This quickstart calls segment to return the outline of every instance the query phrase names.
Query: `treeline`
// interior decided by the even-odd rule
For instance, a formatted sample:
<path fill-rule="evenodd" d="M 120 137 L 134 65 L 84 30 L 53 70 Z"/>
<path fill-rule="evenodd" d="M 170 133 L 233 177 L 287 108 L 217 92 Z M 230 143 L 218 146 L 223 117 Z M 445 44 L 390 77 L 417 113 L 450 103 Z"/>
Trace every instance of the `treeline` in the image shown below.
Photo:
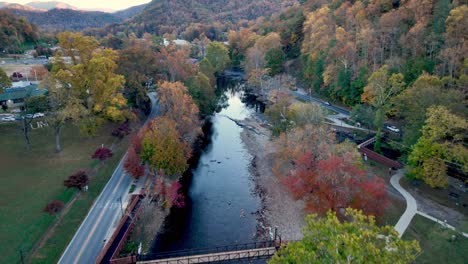
<path fill-rule="evenodd" d="M 36 43 L 39 39 L 38 28 L 34 25 L 29 23 L 25 18 L 16 16 L 10 12 L 5 10 L 0 10 L 0 52 L 5 53 L 18 53 L 22 51 L 22 46 L 26 43 L 32 44 Z"/>
<path fill-rule="evenodd" d="M 419 1 L 413 0 L 402 1 L 376 0 L 364 1 L 325 0 L 321 1 L 308 1 L 279 14 L 259 20 L 251 26 L 229 34 L 230 54 L 232 61 L 247 71 L 249 83 L 260 91 L 269 91 L 266 81 L 283 73 L 289 73 L 297 77 L 308 92 L 314 92 L 346 105 L 353 106 L 353 120 L 377 131 L 376 151 L 380 151 L 380 134 L 385 121 L 390 119 L 403 128 L 402 140 L 394 145 L 410 157 L 411 171 L 415 177 L 424 179 L 433 186 L 447 186 L 446 175 L 448 167 L 462 174 L 468 173 L 467 163 L 466 138 L 455 137 L 460 131 L 467 132 L 466 122 L 454 121 L 458 129 L 448 128 L 441 134 L 428 141 L 425 132 L 431 126 L 430 117 L 435 110 L 440 115 L 459 120 L 467 119 L 466 101 L 468 61 L 466 57 L 468 50 L 466 39 L 468 33 L 465 26 L 468 22 L 468 6 L 460 1 L 436 0 Z M 413 156 L 421 147 L 426 151 L 437 148 L 433 155 Z"/>
<path fill-rule="evenodd" d="M 248 26 L 249 21 L 253 21 L 260 17 L 283 10 L 287 7 L 297 4 L 296 0 L 281 1 L 277 0 L 255 1 L 242 0 L 230 1 L 199 0 L 193 1 L 173 1 L 164 0 L 162 1 L 151 1 L 142 12 L 136 15 L 131 19 L 122 23 L 108 26 L 105 30 L 92 30 L 88 33 L 102 37 L 110 33 L 114 35 L 124 34 L 128 36 L 133 33 L 140 38 L 145 33 L 149 33 L 160 36 L 168 34 L 191 41 L 191 40 L 205 36 L 212 40 L 224 40 L 226 37 L 224 33 L 229 29 L 237 29 L 239 25 Z"/>

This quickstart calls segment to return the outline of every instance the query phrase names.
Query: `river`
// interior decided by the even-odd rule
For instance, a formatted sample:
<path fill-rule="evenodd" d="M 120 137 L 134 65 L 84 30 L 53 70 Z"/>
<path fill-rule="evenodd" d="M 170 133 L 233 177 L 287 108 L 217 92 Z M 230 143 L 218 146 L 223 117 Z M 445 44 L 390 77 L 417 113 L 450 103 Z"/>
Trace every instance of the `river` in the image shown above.
<path fill-rule="evenodd" d="M 255 186 L 249 168 L 252 158 L 241 139 L 240 133 L 244 130 L 230 119 L 242 120 L 252 115 L 259 107 L 251 104 L 247 105 L 243 92 L 237 84 L 233 87 L 224 89 L 224 93 L 222 97 L 223 108 L 211 118 L 211 126 L 208 132 L 209 142 L 202 150 L 199 160 L 184 177 L 182 183 L 187 190 L 186 205 L 183 209 L 173 208 L 166 219 L 161 232 L 157 236 L 151 250 L 153 252 L 159 252 L 189 249 L 204 248 L 252 242 L 257 240 L 257 224 L 258 211 L 261 207 L 260 197 L 254 192 Z"/>

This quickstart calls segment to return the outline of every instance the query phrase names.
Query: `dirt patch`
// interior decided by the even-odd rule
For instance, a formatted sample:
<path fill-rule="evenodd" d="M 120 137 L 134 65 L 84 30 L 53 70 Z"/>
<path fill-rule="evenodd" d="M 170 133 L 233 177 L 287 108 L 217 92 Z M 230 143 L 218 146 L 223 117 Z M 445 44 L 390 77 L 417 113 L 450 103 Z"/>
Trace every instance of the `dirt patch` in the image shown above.
<path fill-rule="evenodd" d="M 266 128 L 267 126 L 262 120 L 260 116 L 255 115 L 241 122 L 250 129 L 244 129 L 241 135 L 242 140 L 253 157 L 250 169 L 256 186 L 255 190 L 259 195 L 262 201 L 262 207 L 258 214 L 259 228 L 264 230 L 268 227 L 278 227 L 278 231 L 283 240 L 296 240 L 302 238 L 302 228 L 304 224 L 305 213 L 303 209 L 304 205 L 302 201 L 295 201 L 284 188 L 272 171 L 274 147 L 270 139 L 270 131 Z"/>

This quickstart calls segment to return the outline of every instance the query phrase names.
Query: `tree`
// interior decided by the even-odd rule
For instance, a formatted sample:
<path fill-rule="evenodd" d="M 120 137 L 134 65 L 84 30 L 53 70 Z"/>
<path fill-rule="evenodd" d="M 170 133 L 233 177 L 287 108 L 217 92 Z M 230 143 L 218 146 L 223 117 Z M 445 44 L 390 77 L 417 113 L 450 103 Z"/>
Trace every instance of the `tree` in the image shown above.
<path fill-rule="evenodd" d="M 188 88 L 188 92 L 193 99 L 197 105 L 200 111 L 201 116 L 207 116 L 211 114 L 215 109 L 217 103 L 217 99 L 214 87 L 211 85 L 210 80 L 206 75 L 200 72 L 196 75 L 191 77 L 187 80 L 186 85 Z"/>
<path fill-rule="evenodd" d="M 266 66 L 269 70 L 270 75 L 274 76 L 275 75 L 280 73 L 283 72 L 283 65 L 286 59 L 286 56 L 281 48 L 275 48 L 267 51 L 266 55 L 265 53 Z"/>
<path fill-rule="evenodd" d="M 112 135 L 120 139 L 121 139 L 130 134 L 131 130 L 128 119 L 126 121 L 120 124 L 112 133 Z"/>
<path fill-rule="evenodd" d="M 291 112 L 292 119 L 297 126 L 304 126 L 309 124 L 314 125 L 319 125 L 323 123 L 325 115 L 323 109 L 320 105 L 316 104 L 304 103 L 293 103 L 289 108 Z"/>
<path fill-rule="evenodd" d="M 78 190 L 82 190 L 82 188 L 88 185 L 89 180 L 87 174 L 84 170 L 77 170 L 64 181 L 64 186 L 68 188 L 77 188 Z"/>
<path fill-rule="evenodd" d="M 30 129 L 30 125 L 33 119 L 33 114 L 40 112 L 45 112 L 48 108 L 47 104 L 47 100 L 45 96 L 31 96 L 32 89 L 27 91 L 27 94 L 24 100 L 24 103 L 22 107 L 23 111 L 20 112 L 21 126 L 26 143 L 26 149 L 29 150 L 31 149 L 31 144 L 29 134 Z"/>
<path fill-rule="evenodd" d="M 10 79 L 7 75 L 4 70 L 0 68 L 0 93 L 3 93 L 3 88 L 8 87 L 10 87 L 12 84 Z"/>
<path fill-rule="evenodd" d="M 62 32 L 57 35 L 59 45 L 67 56 L 71 57 L 73 65 L 82 64 L 87 64 L 89 60 L 91 60 L 94 51 L 99 47 L 99 43 L 95 38 L 91 37 L 85 36 L 81 33 L 69 32 Z"/>
<path fill-rule="evenodd" d="M 67 83 L 61 82 L 59 78 L 55 78 L 54 74 L 53 74 L 42 81 L 40 86 L 48 90 L 47 101 L 49 113 L 46 118 L 48 122 L 54 130 L 55 138 L 55 150 L 57 153 L 62 150 L 60 137 L 62 128 L 66 123 L 68 121 L 72 121 L 76 123 L 84 116 L 89 115 L 89 112 L 83 104 L 82 100 L 78 98 L 72 88 Z"/>
<path fill-rule="evenodd" d="M 381 132 L 383 125 L 385 112 L 389 105 L 391 99 L 403 90 L 405 84 L 403 80 L 403 75 L 399 73 L 389 75 L 388 70 L 388 66 L 384 65 L 378 70 L 372 73 L 368 80 L 368 85 L 364 88 L 364 92 L 361 97 L 362 102 L 368 103 L 375 107 L 376 111 L 376 114 L 374 123 L 377 128 L 376 141 L 374 145 L 374 150 L 380 152 Z"/>
<path fill-rule="evenodd" d="M 160 52 L 156 55 L 157 60 L 162 70 L 166 76 L 165 80 L 173 82 L 178 81 L 185 81 L 188 77 L 193 75 L 196 71 L 196 67 L 190 60 L 190 51 L 187 49 L 179 49 L 174 45 L 168 45 L 170 46 L 160 48 Z"/>
<path fill-rule="evenodd" d="M 55 200 L 50 202 L 44 207 L 43 211 L 49 214 L 50 215 L 56 214 L 62 210 L 64 206 L 64 203 L 61 201 Z"/>
<path fill-rule="evenodd" d="M 326 217 L 322 218 L 316 215 L 308 215 L 306 219 L 306 225 L 303 231 L 304 237 L 301 241 L 288 243 L 287 246 L 279 250 L 272 258 L 269 262 L 270 264 L 289 263 L 403 263 L 410 263 L 414 261 L 420 252 L 420 248 L 417 240 L 407 241 L 400 239 L 393 227 L 389 226 L 380 227 L 376 225 L 374 217 L 364 215 L 359 211 L 354 209 L 348 208 L 345 214 L 349 221 L 340 222 L 335 212 L 328 212 Z"/>
<path fill-rule="evenodd" d="M 447 167 L 451 166 L 465 174 L 468 172 L 468 148 L 464 145 L 468 131 L 468 123 L 465 118 L 455 115 L 443 106 L 433 106 L 428 109 L 426 122 L 422 129 L 422 135 L 414 146 L 408 160 L 410 167 L 410 174 L 415 177 L 423 180 L 432 187 L 445 187 L 448 185 L 447 172 Z"/>
<path fill-rule="evenodd" d="M 125 171 L 135 178 L 138 178 L 144 175 L 145 171 L 145 167 L 141 164 L 141 160 L 133 146 L 131 146 L 128 151 L 124 165 L 124 167 Z"/>
<path fill-rule="evenodd" d="M 49 71 L 42 65 L 35 65 L 31 67 L 29 74 L 30 77 L 34 76 L 35 80 L 43 80 L 49 73 Z"/>
<path fill-rule="evenodd" d="M 364 170 L 360 168 L 360 155 L 354 150 L 352 146 L 341 145 L 337 145 L 338 152 L 329 154 L 329 158 L 319 159 L 312 153 L 308 151 L 300 156 L 295 162 L 296 166 L 290 171 L 288 176 L 282 179 L 283 182 L 293 194 L 296 199 L 301 199 L 305 201 L 306 210 L 314 212 L 323 213 L 329 210 L 337 212 L 344 208 L 351 207 L 363 210 L 366 214 L 370 214 L 379 216 L 383 214 L 387 201 L 386 192 L 383 182 L 377 178 L 369 180 Z"/>
<path fill-rule="evenodd" d="M 157 172 L 161 170 L 164 174 L 170 177 L 177 176 L 184 172 L 188 166 L 187 163 L 187 157 L 185 154 L 186 144 L 181 139 L 179 132 L 177 131 L 175 122 L 167 117 L 159 117 L 150 121 L 145 130 L 142 142 L 142 148 L 140 156 L 143 161 L 146 161 L 152 170 Z"/>
<path fill-rule="evenodd" d="M 92 159 L 98 159 L 101 161 L 103 161 L 113 156 L 113 155 L 112 151 L 108 148 L 102 147 L 100 147 L 96 149 L 92 156 Z"/>
<path fill-rule="evenodd" d="M 215 75 L 221 73 L 228 65 L 230 61 L 229 57 L 229 53 L 227 48 L 223 43 L 219 42 L 212 42 L 208 44 L 208 45 L 206 57 L 205 57 L 208 61 L 212 65 L 214 72 Z"/>
<path fill-rule="evenodd" d="M 159 107 L 162 115 L 175 121 L 177 129 L 180 135 L 182 140 L 191 144 L 197 136 L 201 133 L 199 117 L 199 110 L 192 98 L 188 93 L 187 87 L 183 84 L 179 82 L 172 83 L 168 82 L 161 82 L 158 86 Z"/>
<path fill-rule="evenodd" d="M 442 82 L 439 77 L 426 74 L 422 74 L 414 83 L 413 85 L 394 98 L 394 102 L 397 114 L 402 119 L 405 132 L 403 136 L 404 145 L 411 146 L 416 143 L 416 142 L 421 135 L 421 129 L 424 124 L 426 117 L 426 112 L 429 107 L 437 105 L 443 105 L 456 113 L 463 113 L 464 109 L 464 105 L 462 92 L 454 89 L 445 89 Z"/>

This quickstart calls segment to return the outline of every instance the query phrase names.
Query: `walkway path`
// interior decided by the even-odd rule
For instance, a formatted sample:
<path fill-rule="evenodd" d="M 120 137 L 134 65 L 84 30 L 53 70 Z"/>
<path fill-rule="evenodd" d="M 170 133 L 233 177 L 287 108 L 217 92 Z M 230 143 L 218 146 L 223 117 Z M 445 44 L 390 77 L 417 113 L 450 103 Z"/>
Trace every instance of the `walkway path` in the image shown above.
<path fill-rule="evenodd" d="M 396 231 L 399 233 L 400 238 L 404 233 L 410 224 L 414 216 L 418 214 L 424 217 L 440 224 L 457 232 L 456 228 L 448 224 L 447 223 L 429 215 L 423 212 L 418 211 L 417 206 L 417 202 L 415 198 L 400 185 L 399 181 L 404 175 L 404 170 L 398 170 L 397 173 L 392 176 L 390 180 L 391 185 L 406 199 L 407 206 L 405 211 L 395 226 Z M 468 238 L 468 233 L 460 232 L 464 236 Z"/>

